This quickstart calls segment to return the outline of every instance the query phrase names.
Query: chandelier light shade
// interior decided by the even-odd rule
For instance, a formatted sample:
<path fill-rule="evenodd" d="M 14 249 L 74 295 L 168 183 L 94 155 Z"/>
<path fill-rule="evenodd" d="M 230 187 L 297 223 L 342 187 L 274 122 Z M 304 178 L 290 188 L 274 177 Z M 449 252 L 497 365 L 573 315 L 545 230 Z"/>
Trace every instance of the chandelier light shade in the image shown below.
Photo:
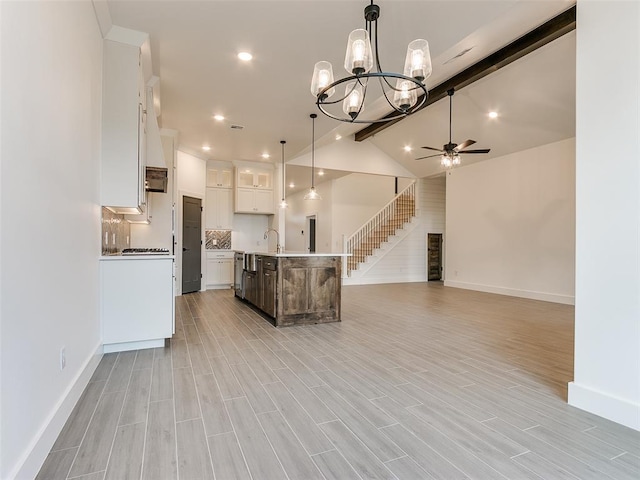
<path fill-rule="evenodd" d="M 321 91 L 334 82 L 333 72 L 331 63 L 326 61 L 321 61 L 316 63 L 312 79 L 311 90 L 312 95 L 317 96 Z M 325 98 L 333 95 L 335 91 L 335 88 L 330 88 L 323 94 Z"/>
<path fill-rule="evenodd" d="M 282 210 L 288 207 L 285 196 L 285 147 L 286 141 L 281 139 L 280 143 L 282 147 L 282 186 L 281 184 L 282 191 L 282 198 L 279 206 Z"/>
<path fill-rule="evenodd" d="M 311 185 L 310 189 L 304 197 L 304 200 L 320 200 L 322 199 L 315 189 L 315 181 L 314 183 L 315 175 L 315 150 L 314 146 L 315 142 L 315 119 L 317 118 L 317 114 L 310 114 L 310 118 L 312 119 L 312 133 L 311 156 Z"/>
<path fill-rule="evenodd" d="M 396 120 L 417 111 L 427 100 L 428 92 L 424 82 L 431 75 L 432 67 L 428 42 L 423 39 L 412 40 L 407 49 L 403 73 L 384 72 L 381 67 L 378 49 L 378 34 L 377 21 L 380 15 L 380 8 L 372 2 L 363 9 L 367 29 L 357 29 L 351 32 L 348 39 L 344 66 L 349 76 L 334 81 L 333 70 L 330 62 L 320 61 L 315 64 L 311 85 L 311 93 L 316 99 L 316 104 L 322 113 L 336 120 L 353 123 L 378 123 Z M 382 97 L 393 110 L 390 114 L 381 118 L 377 116 L 368 118 L 364 115 L 367 92 L 372 99 L 370 103 Z M 344 95 L 332 98 L 337 91 L 342 92 L 344 84 Z M 340 103 L 343 109 L 340 113 Z"/>

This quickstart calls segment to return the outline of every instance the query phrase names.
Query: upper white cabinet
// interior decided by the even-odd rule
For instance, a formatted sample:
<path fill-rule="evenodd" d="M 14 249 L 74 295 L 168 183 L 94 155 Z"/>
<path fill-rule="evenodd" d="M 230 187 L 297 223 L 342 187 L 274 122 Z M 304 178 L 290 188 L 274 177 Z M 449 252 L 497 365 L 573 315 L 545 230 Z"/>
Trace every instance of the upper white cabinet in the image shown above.
<path fill-rule="evenodd" d="M 274 214 L 273 180 L 273 171 L 265 169 L 255 168 L 236 168 L 235 213 L 268 214 Z"/>
<path fill-rule="evenodd" d="M 228 188 L 214 188 L 206 187 L 205 212 L 205 227 L 208 229 L 231 230 L 233 222 L 232 201 L 232 190 Z"/>
<path fill-rule="evenodd" d="M 139 213 L 145 200 L 144 182 L 146 141 L 145 136 L 145 105 L 144 82 L 141 64 L 141 51 L 139 47 L 110 40 L 104 40 L 103 69 L 102 128 L 101 191 L 101 204 L 110 207 L 119 213 Z"/>
<path fill-rule="evenodd" d="M 265 214 L 273 214 L 274 212 L 273 200 L 274 202 L 273 191 L 241 188 L 236 188 L 236 197 L 235 212 L 238 213 Z"/>
<path fill-rule="evenodd" d="M 273 172 L 269 170 L 240 168 L 237 168 L 237 188 L 251 188 L 273 190 L 273 185 L 272 181 L 273 177 Z"/>
<path fill-rule="evenodd" d="M 213 167 L 215 168 L 207 167 L 206 187 L 228 188 L 232 187 L 232 168 L 223 168 Z"/>

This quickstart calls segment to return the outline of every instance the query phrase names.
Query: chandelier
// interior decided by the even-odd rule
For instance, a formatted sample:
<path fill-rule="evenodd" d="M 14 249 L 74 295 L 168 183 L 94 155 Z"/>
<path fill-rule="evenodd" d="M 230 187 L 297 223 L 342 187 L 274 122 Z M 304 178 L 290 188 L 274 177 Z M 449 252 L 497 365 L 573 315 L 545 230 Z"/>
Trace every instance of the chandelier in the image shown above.
<path fill-rule="evenodd" d="M 344 122 L 357 123 L 379 123 L 395 120 L 415 112 L 426 102 L 428 93 L 424 81 L 431 75 L 432 67 L 428 42 L 420 38 L 408 44 L 403 74 L 382 71 L 378 50 L 378 30 L 377 21 L 380 15 L 380 7 L 372 2 L 363 10 L 367 29 L 356 29 L 349 34 L 344 66 L 350 76 L 334 81 L 332 64 L 326 61 L 320 61 L 315 64 L 311 85 L 311 92 L 320 111 L 331 118 Z M 391 114 L 382 118 L 364 118 L 361 114 L 365 108 L 365 101 L 367 90 L 372 88 L 377 92 L 372 95 L 376 98 L 383 96 L 388 104 L 393 110 Z M 345 91 L 336 98 L 331 99 L 338 89 Z M 342 103 L 342 112 L 338 109 Z"/>

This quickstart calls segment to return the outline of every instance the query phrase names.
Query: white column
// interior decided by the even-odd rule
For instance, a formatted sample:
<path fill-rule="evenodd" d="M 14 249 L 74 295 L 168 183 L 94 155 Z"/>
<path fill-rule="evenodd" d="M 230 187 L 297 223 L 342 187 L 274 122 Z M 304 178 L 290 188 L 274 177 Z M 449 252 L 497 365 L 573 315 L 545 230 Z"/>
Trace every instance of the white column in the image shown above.
<path fill-rule="evenodd" d="M 577 74 L 576 175 L 576 301 L 574 381 L 569 384 L 569 404 L 636 429 L 640 429 L 640 132 L 640 3 L 635 1 L 609 1 L 579 0 L 577 7 Z"/>

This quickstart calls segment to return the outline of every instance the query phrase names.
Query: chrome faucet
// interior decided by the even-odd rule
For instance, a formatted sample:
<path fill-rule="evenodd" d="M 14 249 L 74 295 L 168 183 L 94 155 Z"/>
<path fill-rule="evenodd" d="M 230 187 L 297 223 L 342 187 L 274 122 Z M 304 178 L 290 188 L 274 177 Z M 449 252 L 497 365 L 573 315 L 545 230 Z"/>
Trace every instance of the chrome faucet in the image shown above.
<path fill-rule="evenodd" d="M 276 243 L 277 241 L 276 249 L 276 253 L 281 253 L 281 246 L 279 240 L 279 232 L 275 229 L 271 228 L 264 232 L 264 239 L 267 240 L 270 232 L 275 232 L 276 234 Z"/>

